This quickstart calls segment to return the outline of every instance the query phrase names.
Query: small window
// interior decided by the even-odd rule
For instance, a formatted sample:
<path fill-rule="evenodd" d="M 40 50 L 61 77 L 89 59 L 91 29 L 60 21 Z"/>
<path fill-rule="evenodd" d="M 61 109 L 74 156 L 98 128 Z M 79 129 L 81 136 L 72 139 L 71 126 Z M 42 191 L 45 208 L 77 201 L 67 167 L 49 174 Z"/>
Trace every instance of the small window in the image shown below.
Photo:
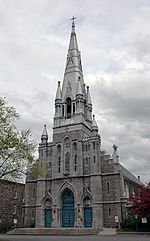
<path fill-rule="evenodd" d="M 65 155 L 65 172 L 68 173 L 70 172 L 70 154 L 68 151 Z"/>
<path fill-rule="evenodd" d="M 61 145 L 58 145 L 57 148 L 57 153 L 60 154 L 61 152 Z"/>
<path fill-rule="evenodd" d="M 73 114 L 75 114 L 75 103 L 73 103 Z"/>
<path fill-rule="evenodd" d="M 36 191 L 35 186 L 32 191 L 32 197 L 35 198 L 36 196 Z"/>
<path fill-rule="evenodd" d="M 69 96 L 66 100 L 67 110 L 67 118 L 71 118 L 71 98 Z"/>
<path fill-rule="evenodd" d="M 62 105 L 62 115 L 64 118 L 64 105 Z"/>
<path fill-rule="evenodd" d="M 93 150 L 95 150 L 95 142 L 93 142 Z"/>
<path fill-rule="evenodd" d="M 109 206 L 108 211 L 109 218 L 111 215 L 111 208 Z"/>
<path fill-rule="evenodd" d="M 96 163 L 96 159 L 94 155 L 93 159 L 94 157 L 94 163 Z"/>
<path fill-rule="evenodd" d="M 86 160 L 85 163 L 87 166 L 88 164 L 88 158 L 84 159 Z"/>
<path fill-rule="evenodd" d="M 16 214 L 17 210 L 17 207 L 15 203 L 13 206 L 13 214 Z"/>
<path fill-rule="evenodd" d="M 77 155 L 75 155 L 74 162 L 74 170 L 77 171 Z"/>
<path fill-rule="evenodd" d="M 84 145 L 82 145 L 82 150 L 84 153 L 85 150 Z"/>
<path fill-rule="evenodd" d="M 61 157 L 59 155 L 58 166 L 58 173 L 62 172 L 61 171 Z"/>
<path fill-rule="evenodd" d="M 48 163 L 48 167 L 50 170 L 51 166 L 51 162 Z"/>
<path fill-rule="evenodd" d="M 14 199 L 17 199 L 17 191 L 15 191 L 14 195 Z"/>
<path fill-rule="evenodd" d="M 73 150 L 76 151 L 77 149 L 77 143 L 75 141 L 73 144 Z"/>
<path fill-rule="evenodd" d="M 110 182 L 107 182 L 107 194 L 110 194 Z"/>

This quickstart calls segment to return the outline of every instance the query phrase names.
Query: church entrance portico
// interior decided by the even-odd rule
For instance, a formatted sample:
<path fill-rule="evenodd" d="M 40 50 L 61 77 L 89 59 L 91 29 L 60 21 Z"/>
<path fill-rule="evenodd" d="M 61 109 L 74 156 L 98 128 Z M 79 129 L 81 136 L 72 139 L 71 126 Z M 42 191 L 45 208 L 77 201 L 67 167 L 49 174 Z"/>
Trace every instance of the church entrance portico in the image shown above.
<path fill-rule="evenodd" d="M 74 200 L 74 196 L 72 192 L 68 189 L 66 189 L 62 194 L 61 198 L 62 206 L 62 227 L 74 227 L 75 217 Z"/>

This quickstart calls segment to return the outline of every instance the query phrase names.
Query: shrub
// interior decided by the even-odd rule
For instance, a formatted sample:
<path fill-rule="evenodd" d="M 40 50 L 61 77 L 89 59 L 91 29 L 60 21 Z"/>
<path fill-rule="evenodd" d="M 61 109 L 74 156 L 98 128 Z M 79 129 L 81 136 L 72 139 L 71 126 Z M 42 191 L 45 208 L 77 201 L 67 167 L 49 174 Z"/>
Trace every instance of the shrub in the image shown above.
<path fill-rule="evenodd" d="M 130 217 L 126 218 L 123 222 L 121 226 L 121 228 L 127 230 L 125 229 L 132 230 L 136 230 L 136 225 L 137 221 L 138 220 L 134 219 L 134 217 Z"/>
<path fill-rule="evenodd" d="M 8 220 L 2 220 L 0 224 L 0 233 L 4 233 L 8 232 L 11 228 L 12 226 L 12 222 Z"/>

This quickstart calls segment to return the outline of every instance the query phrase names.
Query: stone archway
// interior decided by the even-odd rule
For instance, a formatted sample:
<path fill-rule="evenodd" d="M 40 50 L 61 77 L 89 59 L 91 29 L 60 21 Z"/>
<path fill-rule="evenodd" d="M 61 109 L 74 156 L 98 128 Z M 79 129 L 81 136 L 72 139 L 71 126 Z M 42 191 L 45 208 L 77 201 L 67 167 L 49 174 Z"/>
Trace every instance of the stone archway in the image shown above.
<path fill-rule="evenodd" d="M 74 195 L 72 191 L 68 188 L 64 190 L 61 196 L 61 202 L 62 218 L 62 227 L 74 227 L 75 217 L 74 199 Z"/>

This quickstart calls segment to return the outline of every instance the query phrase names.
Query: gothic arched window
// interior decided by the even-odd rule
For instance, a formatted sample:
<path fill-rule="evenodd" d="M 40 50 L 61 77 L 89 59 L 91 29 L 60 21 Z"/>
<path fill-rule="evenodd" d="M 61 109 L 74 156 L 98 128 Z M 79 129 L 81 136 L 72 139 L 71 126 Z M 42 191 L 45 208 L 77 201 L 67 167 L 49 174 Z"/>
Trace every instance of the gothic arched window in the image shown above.
<path fill-rule="evenodd" d="M 70 169 L 70 154 L 67 150 L 67 153 L 65 155 L 65 173 L 69 173 Z"/>
<path fill-rule="evenodd" d="M 66 104 L 67 108 L 66 107 L 67 111 L 67 118 L 71 118 L 71 98 L 69 96 L 66 100 Z"/>
<path fill-rule="evenodd" d="M 57 153 L 60 154 L 61 152 L 61 145 L 58 145 L 57 148 Z"/>
<path fill-rule="evenodd" d="M 67 138 L 69 137 L 65 138 L 64 143 L 65 148 L 70 148 L 71 144 L 71 142 L 69 138 Z"/>
<path fill-rule="evenodd" d="M 73 151 L 77 151 L 77 143 L 75 141 L 73 144 Z"/>

